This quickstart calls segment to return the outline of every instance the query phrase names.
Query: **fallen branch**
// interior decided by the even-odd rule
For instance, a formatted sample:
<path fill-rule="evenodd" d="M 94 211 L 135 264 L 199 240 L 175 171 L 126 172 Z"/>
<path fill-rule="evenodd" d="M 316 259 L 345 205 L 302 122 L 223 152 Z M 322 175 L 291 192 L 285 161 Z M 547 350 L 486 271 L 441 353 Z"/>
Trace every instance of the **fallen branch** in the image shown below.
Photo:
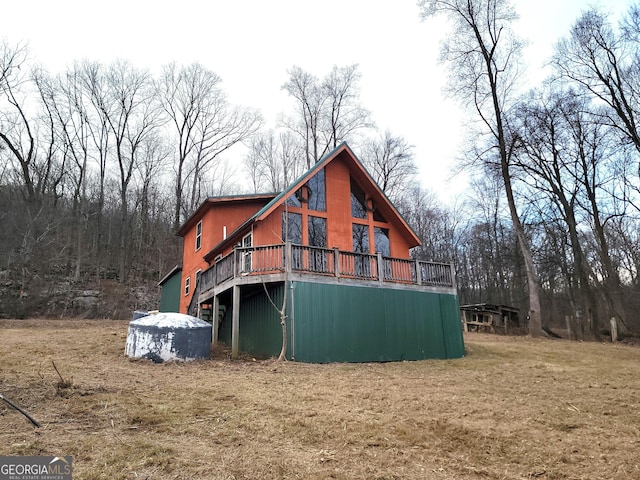
<path fill-rule="evenodd" d="M 39 422 L 34 419 L 33 417 L 20 407 L 5 397 L 4 395 L 0 394 L 0 400 L 4 401 L 16 410 L 23 414 L 31 423 L 37 427 L 41 426 Z"/>

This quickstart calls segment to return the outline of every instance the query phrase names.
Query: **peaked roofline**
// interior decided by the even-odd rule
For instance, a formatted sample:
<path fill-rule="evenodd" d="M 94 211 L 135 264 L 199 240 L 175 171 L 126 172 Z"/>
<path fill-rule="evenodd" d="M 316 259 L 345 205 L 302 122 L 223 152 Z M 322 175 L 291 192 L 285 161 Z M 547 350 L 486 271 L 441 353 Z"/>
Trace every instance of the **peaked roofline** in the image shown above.
<path fill-rule="evenodd" d="M 400 221 L 400 222 L 417 246 L 423 245 L 415 232 L 412 228 L 372 177 L 347 143 L 348 142 L 344 141 L 327 154 L 305 173 L 264 207 L 254 215 L 255 220 L 261 221 L 265 218 L 287 198 L 291 193 L 296 191 L 300 187 L 312 176 L 319 170 L 323 168 L 341 153 L 346 150 L 353 161 L 353 165 L 356 166 L 368 182 L 372 185 L 379 195 Z"/>
<path fill-rule="evenodd" d="M 392 211 L 405 231 L 417 247 L 422 243 L 415 232 L 400 213 L 375 181 L 346 142 L 343 142 L 323 157 L 314 165 L 293 182 L 284 190 L 278 194 L 267 204 L 244 222 L 227 236 L 227 238 L 211 249 L 203 258 L 208 262 L 213 258 L 214 252 L 218 252 L 236 241 L 238 236 L 252 224 L 263 220 L 272 213 L 292 194 L 299 188 L 305 184 L 310 178 L 345 151 L 347 152 L 352 161 L 351 163 L 371 185 L 383 201 Z"/>
<path fill-rule="evenodd" d="M 182 236 L 189 230 L 195 219 L 200 217 L 203 210 L 210 204 L 250 200 L 263 200 L 272 199 L 279 193 L 275 192 L 270 193 L 243 194 L 220 196 L 208 196 L 200 205 L 179 228 L 175 235 Z"/>

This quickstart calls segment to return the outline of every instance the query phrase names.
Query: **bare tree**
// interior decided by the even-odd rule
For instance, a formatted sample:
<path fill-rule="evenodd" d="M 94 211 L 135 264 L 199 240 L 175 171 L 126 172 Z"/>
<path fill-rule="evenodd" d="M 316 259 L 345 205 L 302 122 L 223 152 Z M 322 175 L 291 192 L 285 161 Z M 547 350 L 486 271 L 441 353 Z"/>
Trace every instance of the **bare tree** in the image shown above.
<path fill-rule="evenodd" d="M 17 163 L 17 169 L 21 175 L 23 184 L 26 191 L 26 198 L 31 202 L 35 201 L 38 192 L 34 180 L 34 166 L 36 159 L 36 139 L 32 124 L 24 108 L 24 97 L 20 89 L 28 79 L 28 73 L 25 68 L 28 51 L 25 45 L 11 46 L 4 42 L 0 46 L 0 95 L 6 104 L 0 110 L 0 140 L 12 154 L 10 158 Z"/>
<path fill-rule="evenodd" d="M 106 120 L 113 139 L 118 170 L 120 213 L 119 278 L 123 283 L 126 278 L 126 263 L 130 221 L 129 188 L 138 159 L 138 149 L 158 125 L 159 119 L 148 72 L 139 70 L 125 61 L 115 61 L 104 73 L 104 92 L 91 92 L 102 96 L 95 99 Z"/>
<path fill-rule="evenodd" d="M 278 192 L 282 190 L 301 174 L 301 162 L 302 154 L 301 150 L 292 137 L 291 133 L 286 131 L 275 132 L 271 131 L 256 135 L 250 142 L 248 154 L 245 156 L 244 165 L 252 181 L 254 192 L 263 191 Z"/>
<path fill-rule="evenodd" d="M 563 261 L 558 262 L 567 279 L 567 287 L 576 318 L 578 309 L 593 320 L 593 332 L 599 337 L 597 300 L 590 281 L 591 274 L 580 239 L 579 225 L 581 221 L 578 215 L 582 190 L 578 177 L 580 153 L 589 137 L 589 125 L 585 118 L 586 105 L 571 91 L 562 92 L 552 91 L 548 93 L 534 92 L 522 102 L 518 109 L 518 136 L 521 148 L 516 153 L 518 167 L 524 170 L 529 186 L 530 198 L 553 204 L 549 209 L 543 206 L 539 211 L 539 217 L 544 218 L 547 228 L 547 237 L 551 238 L 564 231 L 568 232 L 568 238 L 561 242 L 555 242 L 556 251 L 566 243 L 570 246 L 572 259 L 570 267 Z M 560 228 L 551 229 L 552 225 L 559 224 Z"/>
<path fill-rule="evenodd" d="M 508 0 L 420 0 L 421 18 L 426 18 L 440 14 L 445 15 L 453 24 L 453 33 L 443 45 L 441 60 L 450 67 L 450 93 L 461 100 L 475 111 L 484 128 L 488 150 L 480 158 L 491 161 L 497 158 L 499 172 L 502 179 L 512 222 L 526 266 L 529 300 L 529 331 L 531 335 L 543 335 L 538 278 L 528 239 L 517 211 L 510 169 L 514 143 L 508 134 L 508 121 L 507 116 L 513 101 L 513 91 L 518 74 L 518 61 L 521 45 L 509 27 L 517 17 Z"/>
<path fill-rule="evenodd" d="M 372 126 L 369 112 L 359 104 L 359 89 L 358 84 L 360 77 L 356 64 L 342 68 L 336 67 L 321 81 L 316 77 L 296 66 L 288 70 L 289 80 L 281 87 L 295 100 L 297 113 L 293 116 L 282 120 L 284 126 L 292 131 L 299 137 L 305 153 L 306 167 L 309 168 L 333 148 L 343 141 L 354 139 L 358 132 Z"/>
<path fill-rule="evenodd" d="M 326 123 L 325 140 L 332 149 L 337 147 L 339 143 L 348 139 L 353 139 L 359 131 L 373 127 L 373 123 L 370 119 L 370 112 L 361 106 L 359 99 L 359 89 L 358 85 L 361 75 L 358 70 L 358 65 L 354 64 L 343 67 L 334 66 L 332 70 L 324 79 L 321 89 L 323 94 L 327 99 Z"/>
<path fill-rule="evenodd" d="M 394 204 L 406 193 L 415 186 L 418 170 L 414 160 L 413 147 L 402 136 L 394 136 L 387 130 L 376 138 L 366 140 L 361 150 L 361 158 L 363 163 L 376 182 Z"/>
<path fill-rule="evenodd" d="M 306 167 L 309 168 L 323 156 L 327 149 L 327 145 L 321 146 L 321 118 L 325 100 L 318 83 L 318 78 L 296 66 L 288 71 L 289 79 L 282 87 L 291 96 L 296 100 L 297 115 L 289 119 L 283 119 L 284 126 L 299 135 L 305 152 Z"/>
<path fill-rule="evenodd" d="M 182 219 L 181 215 L 184 211 L 187 215 L 194 210 L 194 203 L 198 197 L 199 175 L 222 154 L 234 145 L 247 139 L 259 128 L 262 122 L 260 115 L 252 110 L 231 106 L 220 86 L 221 80 L 216 74 L 196 63 L 181 67 L 174 63 L 164 67 L 160 80 L 155 85 L 164 110 L 168 116 L 176 143 L 175 171 L 176 175 L 175 191 L 174 228 L 178 228 Z M 189 204 L 185 202 L 185 188 L 188 192 L 190 186 Z"/>
<path fill-rule="evenodd" d="M 576 84 L 591 96 L 604 103 L 608 107 L 602 111 L 609 124 L 618 130 L 625 139 L 633 145 L 640 154 L 640 56 L 638 52 L 640 45 L 640 7 L 634 4 L 622 20 L 618 32 L 613 28 L 606 15 L 596 8 L 592 8 L 583 13 L 573 26 L 569 37 L 559 42 L 554 57 L 554 65 L 561 76 Z M 637 173 L 640 177 L 640 161 Z"/>

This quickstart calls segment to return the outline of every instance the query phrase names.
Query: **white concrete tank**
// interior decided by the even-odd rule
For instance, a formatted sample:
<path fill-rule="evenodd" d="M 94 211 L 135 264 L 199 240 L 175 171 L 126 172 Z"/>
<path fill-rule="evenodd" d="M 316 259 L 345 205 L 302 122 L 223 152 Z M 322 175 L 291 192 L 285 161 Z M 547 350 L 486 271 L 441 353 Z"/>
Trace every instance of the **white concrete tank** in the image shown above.
<path fill-rule="evenodd" d="M 129 324 L 125 353 L 128 357 L 150 359 L 157 363 L 166 361 L 179 360 L 187 361 L 202 358 L 209 358 L 211 343 L 212 325 L 195 317 L 177 313 L 158 313 L 134 319 Z"/>

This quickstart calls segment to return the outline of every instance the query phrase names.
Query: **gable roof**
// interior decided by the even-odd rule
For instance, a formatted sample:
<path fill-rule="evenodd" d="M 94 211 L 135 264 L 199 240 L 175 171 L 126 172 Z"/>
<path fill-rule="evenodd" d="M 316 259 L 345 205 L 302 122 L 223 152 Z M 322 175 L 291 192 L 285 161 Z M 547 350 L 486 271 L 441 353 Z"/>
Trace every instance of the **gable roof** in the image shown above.
<path fill-rule="evenodd" d="M 259 194 L 245 194 L 222 196 L 216 196 L 208 197 L 182 225 L 175 234 L 179 236 L 184 236 L 188 230 L 192 228 L 194 223 L 200 218 L 201 218 L 204 211 L 206 209 L 213 204 L 217 204 L 233 202 L 243 202 L 249 200 L 272 200 L 278 193 L 261 193 Z"/>
<path fill-rule="evenodd" d="M 182 270 L 182 266 L 180 264 L 176 264 L 156 285 L 161 286 L 165 284 L 169 279 Z"/>
<path fill-rule="evenodd" d="M 375 203 L 392 214 L 388 221 L 393 222 L 397 225 L 403 235 L 407 237 L 413 246 L 420 246 L 421 242 L 417 235 L 370 175 L 346 142 L 342 142 L 284 190 L 278 194 L 267 204 L 244 222 L 203 257 L 208 263 L 213 258 L 215 253 L 234 243 L 253 223 L 264 220 L 320 170 L 337 158 L 342 158 L 347 162 L 349 169 L 359 183 L 367 192 L 371 194 Z"/>

